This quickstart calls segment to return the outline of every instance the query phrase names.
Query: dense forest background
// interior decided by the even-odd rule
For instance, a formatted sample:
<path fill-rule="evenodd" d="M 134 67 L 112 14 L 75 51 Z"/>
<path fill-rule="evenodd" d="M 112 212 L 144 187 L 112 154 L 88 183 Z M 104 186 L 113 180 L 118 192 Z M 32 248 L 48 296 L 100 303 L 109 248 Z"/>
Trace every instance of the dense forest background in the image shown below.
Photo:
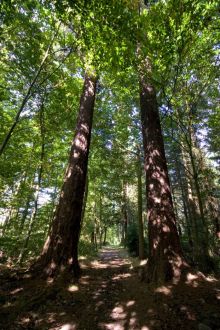
<path fill-rule="evenodd" d="M 1 46 L 0 55 L 0 210 L 0 229 L 1 261 L 10 264 L 21 264 L 39 255 L 50 230 L 67 167 L 72 139 L 76 131 L 78 111 L 86 72 L 97 76 L 96 97 L 88 165 L 81 218 L 79 255 L 92 255 L 100 246 L 108 244 L 122 244 L 128 247 L 131 254 L 142 259 L 148 256 L 149 249 L 146 201 L 145 162 L 140 111 L 140 77 L 144 70 L 155 89 L 162 130 L 177 228 L 184 256 L 188 263 L 206 272 L 218 272 L 220 264 L 219 244 L 220 234 L 220 133 L 219 84 L 219 1 L 196 0 L 142 1 L 131 0 L 69 1 L 26 0 L 22 1 L 1 1 L 0 23 Z"/>

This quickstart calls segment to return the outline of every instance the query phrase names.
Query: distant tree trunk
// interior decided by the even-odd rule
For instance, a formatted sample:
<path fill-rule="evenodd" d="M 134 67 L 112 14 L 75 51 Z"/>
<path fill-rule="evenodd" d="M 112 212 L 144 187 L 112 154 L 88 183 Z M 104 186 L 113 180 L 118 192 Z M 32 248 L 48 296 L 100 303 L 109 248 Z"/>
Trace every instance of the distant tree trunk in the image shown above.
<path fill-rule="evenodd" d="M 127 241 L 128 225 L 128 218 L 127 201 L 127 183 L 123 183 L 123 188 L 122 186 L 123 192 L 122 191 L 123 195 L 122 210 L 122 215 L 123 231 L 124 232 L 123 235 L 124 239 L 123 244 L 125 245 Z"/>
<path fill-rule="evenodd" d="M 182 230 L 180 224 L 180 219 L 178 218 L 178 214 L 177 203 L 178 203 L 176 199 L 175 193 L 175 189 L 176 188 L 172 187 L 172 183 L 171 186 L 171 192 L 173 203 L 173 208 L 175 216 L 177 229 L 178 234 L 180 238 L 181 241 L 182 234 Z"/>
<path fill-rule="evenodd" d="M 35 193 L 34 204 L 34 208 L 33 208 L 29 224 L 28 231 L 24 240 L 23 246 L 18 257 L 17 263 L 21 264 L 24 258 L 28 245 L 35 221 L 37 215 L 38 207 L 38 201 L 40 189 L 42 173 L 42 163 L 41 163 L 38 176 Z"/>
<path fill-rule="evenodd" d="M 139 259 L 142 260 L 144 259 L 144 238 L 143 227 L 142 208 L 142 170 L 141 161 L 140 148 L 138 148 L 137 155 L 137 169 L 138 187 L 138 228 L 139 246 Z"/>
<path fill-rule="evenodd" d="M 24 210 L 22 214 L 22 216 L 19 228 L 20 234 L 22 234 L 26 219 L 27 219 L 29 207 L 30 207 L 31 199 L 29 195 L 24 209 Z"/>
<path fill-rule="evenodd" d="M 103 241 L 102 243 L 102 239 L 104 232 L 104 231 L 102 227 L 102 197 L 100 192 L 99 201 L 99 225 L 100 223 L 99 230 L 99 245 L 101 248 Z"/>
<path fill-rule="evenodd" d="M 106 245 L 107 233 L 107 229 L 108 229 L 105 225 L 104 230 L 104 234 L 103 245 Z"/>
<path fill-rule="evenodd" d="M 2 231 L 2 236 L 6 235 L 7 232 L 16 221 L 18 217 L 19 211 L 19 207 L 17 207 L 17 203 L 16 201 L 18 196 L 20 196 L 21 192 L 21 184 L 25 182 L 26 178 L 26 172 L 24 172 L 19 180 L 11 187 L 12 193 L 12 198 L 10 204 L 11 205 L 8 211 L 8 213 L 4 221 Z"/>
<path fill-rule="evenodd" d="M 104 231 L 101 227 L 99 230 L 99 246 L 101 249 L 103 242 L 103 238 L 102 240 L 104 232 Z"/>
<path fill-rule="evenodd" d="M 119 236 L 120 244 L 124 246 L 125 244 L 125 238 L 124 225 L 124 221 L 122 216 L 122 220 L 120 224 L 120 228 L 119 233 L 120 233 Z M 122 213 L 123 215 L 123 212 Z"/>
<path fill-rule="evenodd" d="M 83 221 L 85 214 L 87 200 L 88 194 L 88 184 L 89 186 L 88 178 L 88 174 L 86 177 L 85 189 L 83 201 L 82 216 L 82 221 Z"/>
<path fill-rule="evenodd" d="M 217 198 L 210 196 L 208 202 L 208 206 L 211 216 L 213 220 L 214 229 L 216 238 L 219 239 L 220 239 L 220 206 Z"/>
<path fill-rule="evenodd" d="M 11 219 L 15 217 L 14 216 L 18 210 L 16 209 L 12 206 L 11 206 L 5 219 L 4 223 L 2 227 L 2 231 L 1 236 L 4 236 L 8 228 L 8 227 L 10 224 Z"/>
<path fill-rule="evenodd" d="M 121 240 L 123 245 L 125 245 L 127 241 L 128 224 L 128 218 L 127 213 L 126 206 L 124 203 L 122 206 L 122 240 Z"/>
<path fill-rule="evenodd" d="M 188 196 L 185 188 L 184 185 L 182 177 L 180 160 L 178 159 L 175 160 L 177 174 L 178 182 L 180 187 L 183 203 L 183 210 L 186 222 L 186 226 L 188 238 L 189 246 L 191 247 L 193 256 L 194 258 L 194 244 L 192 234 L 192 220 L 190 216 L 190 214 L 188 202 Z"/>
<path fill-rule="evenodd" d="M 147 76 L 151 70 L 149 61 L 146 58 L 140 71 L 140 100 L 142 128 L 144 148 L 146 179 L 147 205 L 148 226 L 149 240 L 149 255 L 146 277 L 148 282 L 161 283 L 179 277 L 181 273 L 181 269 L 185 264 L 183 257 L 176 225 L 175 215 L 174 213 L 169 180 L 162 133 L 155 90 L 150 80 Z"/>
<path fill-rule="evenodd" d="M 86 175 L 85 191 L 84 194 L 83 200 L 83 204 L 81 218 L 80 231 L 79 236 L 80 238 L 81 230 L 82 228 L 85 215 L 87 201 L 88 195 L 88 175 Z"/>
<path fill-rule="evenodd" d="M 188 189 L 189 203 L 191 211 L 193 218 L 194 228 L 193 226 L 195 241 L 195 259 L 199 262 L 200 266 L 205 267 L 207 266 L 207 262 L 209 258 L 209 234 L 208 230 L 207 221 L 205 214 L 202 196 L 200 187 L 201 183 L 199 179 L 199 171 L 201 174 L 202 164 L 203 162 L 196 138 L 196 134 L 192 122 L 192 117 L 190 114 L 188 103 L 186 109 L 189 114 L 188 131 L 187 138 L 185 138 L 185 145 L 182 146 L 182 153 L 184 165 L 189 175 L 185 178 L 188 180 Z"/>
<path fill-rule="evenodd" d="M 190 147 L 189 154 L 191 162 L 193 178 L 194 182 L 195 190 L 198 202 L 199 216 L 200 223 L 199 224 L 199 230 L 201 234 L 201 242 L 202 254 L 205 259 L 208 255 L 209 257 L 209 247 L 208 249 L 209 239 L 208 230 L 206 221 L 205 216 L 202 198 L 199 184 L 198 171 L 197 171 L 194 157 L 192 149 Z"/>
<path fill-rule="evenodd" d="M 51 231 L 52 223 L 56 209 L 57 192 L 58 190 L 57 182 L 56 182 L 54 191 L 53 192 L 51 198 L 51 210 L 49 216 L 49 224 L 47 229 L 45 233 L 45 241 L 49 235 L 50 231 Z M 58 173 L 57 174 L 58 176 Z"/>
<path fill-rule="evenodd" d="M 97 252 L 98 248 L 98 242 L 99 226 L 97 214 L 97 201 L 95 200 L 93 215 L 94 213 L 94 241 L 95 249 Z"/>
<path fill-rule="evenodd" d="M 96 89 L 96 78 L 87 74 L 85 76 L 84 85 L 81 97 L 78 117 L 77 121 L 76 132 L 73 140 L 68 164 L 59 200 L 49 235 L 44 246 L 41 257 L 38 262 L 38 266 L 51 276 L 55 275 L 61 269 L 65 269 L 72 272 L 77 278 L 80 274 L 80 268 L 78 260 L 78 246 L 81 220 L 86 179 L 89 150 L 94 106 Z"/>
<path fill-rule="evenodd" d="M 95 244 L 95 235 L 94 230 L 91 232 L 90 241 L 92 244 Z"/>
<path fill-rule="evenodd" d="M 98 249 L 98 238 L 97 240 L 98 232 L 98 228 L 97 219 L 95 219 L 94 228 L 94 242 L 96 252 Z"/>
<path fill-rule="evenodd" d="M 186 197 L 186 200 L 188 212 L 192 230 L 193 245 L 194 247 L 193 251 L 194 255 L 194 260 L 197 260 L 199 255 L 201 254 L 200 251 L 200 237 L 199 226 L 198 221 L 199 221 L 198 217 L 199 209 L 198 211 L 198 206 L 195 200 L 193 193 L 191 175 L 191 170 L 190 161 L 188 158 L 183 145 L 181 145 L 181 150 L 184 169 L 184 193 Z"/>
<path fill-rule="evenodd" d="M 37 182 L 35 188 L 34 207 L 32 211 L 30 220 L 27 234 L 24 241 L 23 246 L 18 257 L 18 263 L 21 264 L 25 256 L 27 249 L 29 243 L 30 237 L 32 233 L 36 218 L 38 209 L 38 202 L 41 184 L 43 171 L 43 164 L 45 153 L 45 133 L 44 112 L 44 100 L 46 93 L 42 99 L 42 103 L 40 109 L 40 122 L 41 142 L 41 146 L 40 163 L 37 175 Z"/>
<path fill-rule="evenodd" d="M 94 236 L 94 241 L 95 249 L 97 252 L 98 248 L 97 237 L 97 232 L 95 229 Z"/>

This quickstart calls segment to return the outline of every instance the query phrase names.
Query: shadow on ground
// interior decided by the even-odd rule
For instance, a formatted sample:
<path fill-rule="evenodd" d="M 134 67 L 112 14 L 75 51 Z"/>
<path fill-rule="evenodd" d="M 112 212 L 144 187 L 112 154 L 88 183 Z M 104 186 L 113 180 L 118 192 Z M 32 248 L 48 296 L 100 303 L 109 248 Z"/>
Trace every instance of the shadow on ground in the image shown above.
<path fill-rule="evenodd" d="M 171 284 L 154 289 L 147 286 L 145 282 L 140 282 L 136 272 L 131 269 L 131 264 L 124 249 L 117 249 L 106 248 L 101 250 L 99 259 L 90 262 L 82 261 L 83 274 L 78 283 L 56 283 L 39 281 L 27 278 L 4 281 L 1 290 L 1 301 L 2 302 L 0 328 L 4 330 L 36 329 L 47 330 L 118 330 L 185 329 L 214 330 L 220 329 L 220 282 L 213 278 L 206 278 L 200 274 L 188 274 L 184 280 L 175 285 Z"/>

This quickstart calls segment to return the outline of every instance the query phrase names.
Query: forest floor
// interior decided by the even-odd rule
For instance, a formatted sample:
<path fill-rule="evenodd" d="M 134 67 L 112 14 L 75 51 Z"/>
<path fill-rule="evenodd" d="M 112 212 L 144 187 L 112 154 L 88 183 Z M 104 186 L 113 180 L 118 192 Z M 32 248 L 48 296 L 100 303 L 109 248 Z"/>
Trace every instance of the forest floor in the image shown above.
<path fill-rule="evenodd" d="M 220 281 L 211 277 L 205 277 L 198 273 L 188 274 L 185 280 L 175 284 L 153 288 L 140 281 L 136 269 L 131 267 L 132 259 L 128 258 L 125 250 L 117 248 L 105 248 L 100 251 L 98 260 L 88 261 L 82 261 L 83 275 L 77 283 L 68 284 L 64 282 L 55 284 L 50 281 L 46 282 L 42 280 L 32 279 L 27 277 L 17 278 L 16 275 L 5 278 L 5 268 L 2 277 L 2 286 L 0 290 L 0 302 L 2 306 L 0 316 L 0 329 L 5 330 L 37 329 L 44 330 L 120 330 L 187 329 L 197 329 L 201 330 L 220 329 Z"/>

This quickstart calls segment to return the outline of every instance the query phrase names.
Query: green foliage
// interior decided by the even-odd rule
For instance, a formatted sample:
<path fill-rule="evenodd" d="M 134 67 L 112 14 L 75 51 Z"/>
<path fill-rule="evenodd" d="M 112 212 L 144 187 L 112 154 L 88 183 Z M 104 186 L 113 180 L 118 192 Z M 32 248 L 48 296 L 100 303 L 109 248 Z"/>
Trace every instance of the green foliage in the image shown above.
<path fill-rule="evenodd" d="M 91 243 L 84 239 L 81 239 L 79 243 L 79 248 L 78 246 L 79 252 L 79 257 L 87 257 L 87 258 L 91 257 L 95 257 L 97 256 L 97 252 L 95 246 Z"/>
<path fill-rule="evenodd" d="M 125 244 L 128 250 L 130 255 L 134 257 L 138 257 L 139 255 L 139 245 L 138 231 L 138 227 L 136 222 L 133 222 L 128 225 L 127 235 L 126 239 Z M 146 240 L 144 240 L 144 251 L 146 257 L 148 254 L 148 244 Z"/>
<path fill-rule="evenodd" d="M 128 226 L 126 242 L 126 245 L 130 254 L 133 256 L 138 256 L 138 229 L 136 224 L 134 223 Z"/>
<path fill-rule="evenodd" d="M 217 241 L 213 238 L 215 228 L 208 201 L 214 196 L 219 204 L 219 144 L 220 114 L 218 102 L 219 94 L 219 20 L 218 1 L 192 1 L 186 0 L 148 1 L 148 6 L 140 6 L 138 0 L 108 1 L 104 0 L 80 1 L 1 1 L 0 28 L 1 39 L 0 62 L 0 144 L 4 140 L 13 124 L 24 99 L 28 96 L 13 133 L 0 159 L 0 199 L 1 245 L 6 256 L 17 256 L 28 232 L 36 194 L 38 170 L 42 169 L 37 215 L 25 257 L 36 256 L 43 245 L 57 201 L 67 161 L 70 144 L 74 131 L 85 69 L 95 71 L 99 76 L 99 80 L 89 163 L 87 204 L 82 229 L 82 239 L 79 249 L 81 255 L 89 255 L 94 249 L 94 244 L 90 243 L 93 232 L 97 235 L 97 243 L 102 243 L 104 231 L 107 227 L 107 241 L 114 243 L 120 242 L 123 219 L 122 211 L 124 206 L 132 223 L 129 227 L 127 245 L 131 253 L 137 254 L 138 239 L 136 221 L 137 207 L 136 148 L 142 143 L 139 113 L 139 87 L 137 66 L 147 57 L 151 60 L 152 72 L 144 72 L 156 87 L 165 139 L 165 144 L 178 222 L 183 232 L 183 242 L 186 246 L 186 253 L 191 254 L 187 247 L 187 226 L 184 210 L 184 198 L 180 186 L 186 187 L 197 176 L 206 216 L 211 251 L 216 251 Z M 186 169 L 180 154 L 184 150 L 188 162 L 192 150 L 196 171 L 193 175 L 190 168 Z M 196 142 L 190 150 L 189 132 L 193 130 Z M 193 196 L 196 201 L 195 185 L 191 183 Z M 180 163 L 180 176 L 177 169 L 177 159 Z M 125 197 L 124 186 L 130 188 Z M 41 159 L 42 145 L 45 153 Z M 33 80 L 40 68 L 39 76 Z M 30 93 L 26 95 L 32 83 Z"/>

